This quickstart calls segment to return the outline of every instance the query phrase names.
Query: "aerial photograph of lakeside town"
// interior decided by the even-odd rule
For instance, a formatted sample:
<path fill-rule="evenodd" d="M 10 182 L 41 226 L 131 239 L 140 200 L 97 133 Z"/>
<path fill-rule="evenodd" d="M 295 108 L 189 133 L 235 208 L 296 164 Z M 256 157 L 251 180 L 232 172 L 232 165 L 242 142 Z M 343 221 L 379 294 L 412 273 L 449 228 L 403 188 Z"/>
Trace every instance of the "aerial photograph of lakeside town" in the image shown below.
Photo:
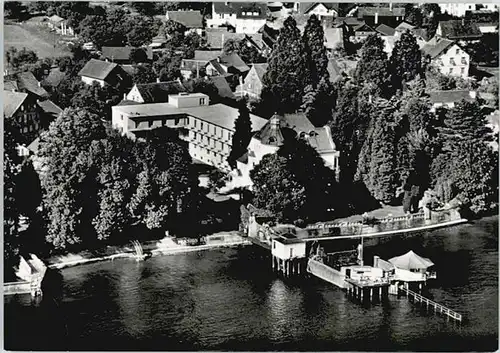
<path fill-rule="evenodd" d="M 3 1 L 3 279 L 3 349 L 9 351 L 291 351 L 495 352 L 499 349 L 498 215 L 499 183 L 499 11 L 497 3 L 219 2 Z"/>

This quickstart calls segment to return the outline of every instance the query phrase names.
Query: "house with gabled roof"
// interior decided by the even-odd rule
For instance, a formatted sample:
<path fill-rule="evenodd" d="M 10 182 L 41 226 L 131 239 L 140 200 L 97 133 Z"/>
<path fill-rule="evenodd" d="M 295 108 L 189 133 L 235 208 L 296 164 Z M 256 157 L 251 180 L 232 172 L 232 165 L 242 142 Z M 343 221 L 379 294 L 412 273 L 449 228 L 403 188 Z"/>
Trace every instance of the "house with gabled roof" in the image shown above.
<path fill-rule="evenodd" d="M 188 11 L 166 11 L 166 19 L 179 23 L 186 27 L 188 30 L 188 32 L 192 31 L 197 33 L 201 35 L 203 27 L 203 17 L 199 11 L 190 10 Z"/>
<path fill-rule="evenodd" d="M 237 33 L 255 34 L 266 22 L 268 9 L 265 3 L 256 2 L 252 3 L 244 2 L 212 2 L 212 18 L 207 20 L 207 27 L 214 28 L 229 25 L 235 28 Z"/>
<path fill-rule="evenodd" d="M 46 18 L 47 24 L 49 28 L 53 30 L 62 35 L 65 35 L 72 36 L 75 34 L 74 29 L 70 26 L 68 25 L 68 21 L 65 19 L 55 14 L 51 16 Z"/>
<path fill-rule="evenodd" d="M 335 17 L 339 16 L 339 3 L 323 2 L 319 3 L 304 3 L 308 6 L 304 9 L 303 13 L 307 15 L 316 15 L 320 20 L 324 17 Z"/>
<path fill-rule="evenodd" d="M 27 71 L 23 72 L 19 72 L 11 75 L 4 76 L 4 88 L 13 91 L 27 93 L 33 96 L 35 100 L 41 100 L 45 99 L 49 97 L 49 93 L 42 87 L 40 83 L 31 72 Z"/>
<path fill-rule="evenodd" d="M 463 20 L 458 20 L 440 21 L 437 28 L 436 32 L 436 36 L 450 40 L 459 41 L 464 44 L 469 43 L 477 42 L 481 39 L 482 35 L 481 31 L 476 23 L 471 21 L 467 21 L 462 19 Z"/>
<path fill-rule="evenodd" d="M 20 140 L 16 142 L 21 145 L 27 145 L 37 136 L 38 132 L 42 128 L 36 99 L 28 93 L 4 90 L 2 98 L 3 106 L 3 115 L 4 119 L 9 119 L 14 122 L 12 125 L 18 129 Z"/>
<path fill-rule="evenodd" d="M 375 31 L 378 33 L 382 36 L 390 36 L 390 37 L 394 36 L 396 32 L 395 29 L 389 26 L 384 24 L 381 24 L 375 28 Z"/>
<path fill-rule="evenodd" d="M 106 83 L 113 86 L 117 85 L 121 83 L 126 83 L 129 75 L 125 72 L 121 66 L 115 63 L 94 59 L 92 59 L 85 64 L 85 65 L 78 73 L 84 83 L 91 85 L 95 82 L 99 83 L 103 88 Z"/>
<path fill-rule="evenodd" d="M 253 64 L 250 70 L 244 79 L 242 84 L 237 88 L 237 93 L 241 96 L 247 95 L 254 98 L 259 98 L 263 87 L 263 82 L 262 84 L 263 77 L 268 67 L 268 63 L 263 63 L 261 64 Z"/>
<path fill-rule="evenodd" d="M 370 35 L 376 33 L 376 31 L 370 26 L 365 23 L 357 26 L 353 28 L 353 41 L 356 42 L 364 41 Z"/>
<path fill-rule="evenodd" d="M 401 7 L 393 7 L 391 2 L 388 7 L 376 6 L 363 6 L 358 8 L 357 13 L 357 18 L 360 20 L 364 20 L 368 25 L 377 27 L 380 24 L 385 24 L 390 26 L 395 27 L 401 22 L 403 21 L 405 13 L 405 9 Z"/>
<path fill-rule="evenodd" d="M 209 77 L 208 81 L 214 84 L 214 85 L 217 89 L 219 97 L 224 98 L 234 99 L 235 97 L 234 93 L 233 92 L 226 76 L 212 76 L 210 77 Z"/>
<path fill-rule="evenodd" d="M 178 81 L 167 81 L 165 82 L 161 82 L 141 84 L 135 84 L 128 94 L 126 96 L 126 100 L 138 103 L 144 103 L 148 104 L 153 103 L 168 103 L 168 96 L 174 94 L 178 94 L 182 92 L 186 92 L 185 87 Z"/>
<path fill-rule="evenodd" d="M 217 59 L 210 60 L 206 67 L 206 71 L 207 75 L 212 76 L 231 74 L 241 76 L 247 73 L 250 69 L 237 53 L 232 53 L 228 55 L 224 54 L 220 55 Z"/>
<path fill-rule="evenodd" d="M 430 101 L 433 105 L 431 111 L 434 111 L 438 108 L 454 108 L 455 104 L 463 100 L 470 102 L 474 102 L 477 98 L 477 92 L 473 91 L 465 90 L 436 90 L 427 92 L 429 96 Z"/>
<path fill-rule="evenodd" d="M 246 45 L 250 45 L 256 48 L 259 53 L 263 52 L 265 44 L 263 41 L 263 35 L 259 33 L 251 34 L 237 33 L 229 32 L 226 27 L 224 30 L 216 29 L 206 29 L 205 36 L 207 47 L 213 50 L 221 50 L 224 46 L 225 42 L 230 39 L 238 41 L 244 41 Z"/>
<path fill-rule="evenodd" d="M 469 74 L 470 56 L 457 42 L 446 39 L 435 38 L 435 39 L 423 46 L 422 51 L 424 54 L 429 56 L 433 65 L 442 73 L 446 75 L 460 76 L 464 78 L 467 78 Z"/>

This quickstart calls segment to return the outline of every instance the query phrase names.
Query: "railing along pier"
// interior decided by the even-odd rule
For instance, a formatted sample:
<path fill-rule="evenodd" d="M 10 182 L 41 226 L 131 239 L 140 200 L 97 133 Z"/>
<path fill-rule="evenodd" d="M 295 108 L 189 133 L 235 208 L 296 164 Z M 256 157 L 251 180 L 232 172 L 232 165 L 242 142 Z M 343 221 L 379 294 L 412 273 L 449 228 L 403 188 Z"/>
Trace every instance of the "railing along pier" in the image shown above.
<path fill-rule="evenodd" d="M 419 294 L 413 291 L 402 286 L 400 286 L 399 289 L 404 292 L 408 295 L 408 299 L 412 295 L 414 299 L 414 303 L 418 303 L 425 304 L 427 308 L 432 307 L 436 313 L 440 313 L 446 315 L 448 319 L 450 318 L 455 320 L 461 323 L 462 321 L 462 315 L 450 309 Z"/>

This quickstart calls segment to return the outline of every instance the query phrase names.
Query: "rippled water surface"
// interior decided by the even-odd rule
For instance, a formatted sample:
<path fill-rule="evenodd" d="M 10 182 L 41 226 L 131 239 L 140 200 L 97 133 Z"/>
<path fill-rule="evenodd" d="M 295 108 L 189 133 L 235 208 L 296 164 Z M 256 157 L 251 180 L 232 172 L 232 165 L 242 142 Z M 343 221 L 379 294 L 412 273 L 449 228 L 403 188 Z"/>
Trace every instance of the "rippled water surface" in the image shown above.
<path fill-rule="evenodd" d="M 425 233 L 406 239 L 398 238 L 379 246 L 365 249 L 365 259 L 370 265 L 372 255 L 377 254 L 386 259 L 412 250 L 435 261 L 438 278 L 430 287 L 429 294 L 434 300 L 463 314 L 465 321 L 460 325 L 421 310 L 402 298 L 390 296 L 387 303 L 363 306 L 349 299 L 344 292 L 334 286 L 316 279 L 293 281 L 279 279 L 271 271 L 270 259 L 265 257 L 262 250 L 252 247 L 155 257 L 141 263 L 128 260 L 91 264 L 62 270 L 60 274 L 50 274 L 42 303 L 34 308 L 25 297 L 8 297 L 5 306 L 5 348 L 14 350 L 33 349 L 110 350 L 333 350 L 419 350 L 492 351 L 498 349 L 498 217 L 448 229 Z"/>

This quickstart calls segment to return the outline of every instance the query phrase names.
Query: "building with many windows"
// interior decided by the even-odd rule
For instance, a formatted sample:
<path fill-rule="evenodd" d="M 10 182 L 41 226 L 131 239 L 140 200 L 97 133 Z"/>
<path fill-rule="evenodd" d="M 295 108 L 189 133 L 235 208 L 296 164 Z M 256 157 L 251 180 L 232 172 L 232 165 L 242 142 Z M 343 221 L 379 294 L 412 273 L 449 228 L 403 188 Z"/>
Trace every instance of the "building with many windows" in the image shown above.
<path fill-rule="evenodd" d="M 238 110 L 223 104 L 209 105 L 209 96 L 199 93 L 181 93 L 177 95 L 169 95 L 168 103 L 121 105 L 112 107 L 112 126 L 131 138 L 139 136 L 141 131 L 145 131 L 164 126 L 179 130 L 179 136 L 188 143 L 191 157 L 206 164 L 212 165 L 222 170 L 229 171 L 227 161 L 231 148 L 235 121 L 239 114 Z M 253 130 L 259 130 L 267 123 L 266 119 L 250 114 Z"/>
<path fill-rule="evenodd" d="M 212 18 L 207 20 L 207 27 L 219 27 L 225 25 L 230 25 L 235 28 L 236 33 L 246 33 L 250 34 L 257 33 L 266 23 L 267 11 L 267 7 L 265 3 L 253 3 L 235 2 L 231 3 L 223 2 L 214 2 L 212 6 Z"/>
<path fill-rule="evenodd" d="M 437 38 L 425 45 L 422 49 L 423 53 L 430 56 L 433 65 L 442 73 L 446 75 L 460 76 L 466 79 L 469 75 L 470 55 L 461 48 L 455 41 Z"/>

